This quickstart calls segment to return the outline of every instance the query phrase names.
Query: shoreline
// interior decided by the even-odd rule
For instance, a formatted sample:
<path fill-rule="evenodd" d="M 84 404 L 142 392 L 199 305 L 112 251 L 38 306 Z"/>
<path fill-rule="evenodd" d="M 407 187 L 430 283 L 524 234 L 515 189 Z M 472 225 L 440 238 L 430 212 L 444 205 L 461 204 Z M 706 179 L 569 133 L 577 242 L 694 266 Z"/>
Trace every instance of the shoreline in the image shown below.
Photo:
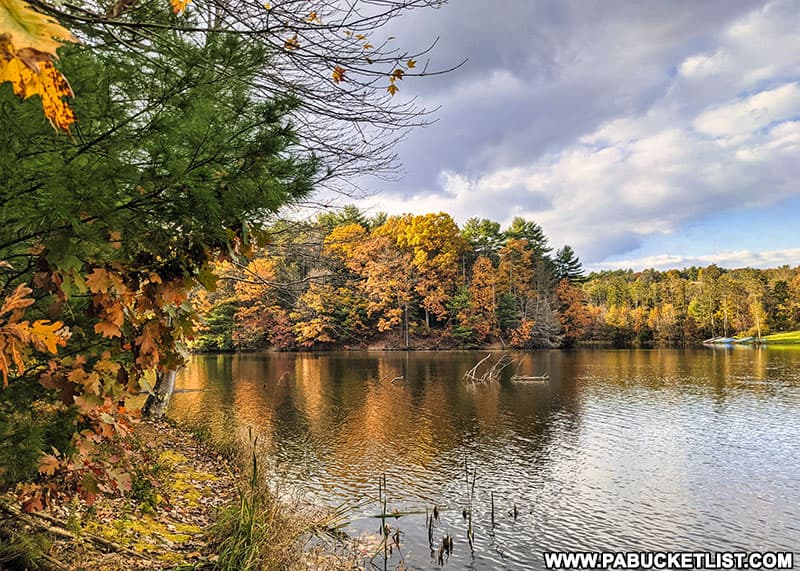
<path fill-rule="evenodd" d="M 214 443 L 191 430 L 170 421 L 149 419 L 137 422 L 128 443 L 137 462 L 131 491 L 121 496 L 100 496 L 92 506 L 72 495 L 57 496 L 44 510 L 26 513 L 19 508 L 19 497 L 13 490 L 0 494 L 0 569 L 102 571 L 204 569 L 307 569 L 306 559 L 313 558 L 318 568 L 336 568 L 336 557 L 319 545 L 310 550 L 306 544 L 311 532 L 319 527 L 322 515 L 274 493 L 270 473 L 254 474 L 245 461 L 245 450 L 233 443 Z"/>

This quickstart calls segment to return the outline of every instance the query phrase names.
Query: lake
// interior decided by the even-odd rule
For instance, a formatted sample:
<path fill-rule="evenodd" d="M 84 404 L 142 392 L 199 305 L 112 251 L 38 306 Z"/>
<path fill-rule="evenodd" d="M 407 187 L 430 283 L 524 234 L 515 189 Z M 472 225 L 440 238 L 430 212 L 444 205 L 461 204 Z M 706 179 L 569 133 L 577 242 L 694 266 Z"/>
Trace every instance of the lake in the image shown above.
<path fill-rule="evenodd" d="M 387 511 L 420 512 L 387 521 L 401 530 L 401 550 L 391 556 L 390 568 L 402 560 L 413 569 L 440 568 L 429 548 L 425 511 L 438 505 L 439 517 L 433 526 L 436 549 L 445 533 L 453 534 L 455 548 L 445 566 L 456 569 L 544 569 L 543 550 L 675 550 L 698 551 L 763 550 L 798 551 L 800 536 L 800 349 L 615 350 L 591 349 L 514 353 L 522 362 L 506 369 L 500 382 L 470 386 L 462 378 L 488 352 L 356 352 L 196 355 L 178 377 L 178 389 L 204 389 L 174 394 L 169 416 L 218 433 L 251 429 L 262 436 L 275 468 L 322 505 L 352 504 L 348 534 L 377 534 L 380 523 L 379 478 L 385 474 Z M 528 375 L 550 374 L 549 383 L 513 384 L 509 377 L 516 371 Z M 470 549 L 464 512 L 475 475 L 472 505 L 474 544 Z"/>

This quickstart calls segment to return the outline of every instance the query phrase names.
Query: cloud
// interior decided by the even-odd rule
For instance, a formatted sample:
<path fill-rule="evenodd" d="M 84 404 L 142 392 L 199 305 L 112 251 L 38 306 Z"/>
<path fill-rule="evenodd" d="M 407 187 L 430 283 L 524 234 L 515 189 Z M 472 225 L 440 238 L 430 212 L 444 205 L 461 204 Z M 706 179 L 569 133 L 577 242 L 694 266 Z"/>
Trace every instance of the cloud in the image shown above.
<path fill-rule="evenodd" d="M 766 127 L 776 122 L 780 122 L 800 115 L 800 86 L 796 83 L 789 83 L 775 88 L 757 93 L 750 97 L 703 112 L 694 120 L 693 125 L 697 131 L 713 136 L 726 136 L 747 135 Z"/>
<path fill-rule="evenodd" d="M 793 267 L 800 265 L 800 249 L 788 249 L 759 252 L 745 250 L 720 252 L 708 255 L 688 256 L 665 254 L 591 264 L 587 269 L 594 271 L 611 270 L 621 268 L 639 271 L 650 268 L 665 270 L 674 268 L 699 267 L 705 267 L 712 264 L 731 269 L 748 267 L 755 268 L 772 268 L 786 265 Z"/>
<path fill-rule="evenodd" d="M 467 19 L 478 4 L 466 0 L 449 13 L 454 19 L 443 33 L 466 33 L 457 47 L 478 46 L 479 52 L 464 72 L 421 91 L 422 101 L 445 106 L 440 123 L 411 137 L 401 153 L 410 174 L 402 185 L 390 186 L 369 202 L 377 208 L 394 212 L 448 211 L 460 222 L 475 215 L 507 223 L 518 214 L 540 222 L 555 245 L 571 244 L 584 262 L 593 263 L 637 249 L 645 242 L 672 234 L 728 209 L 764 208 L 800 193 L 800 59 L 796 58 L 800 26 L 800 5 L 793 1 L 688 3 L 677 9 L 670 3 L 616 4 L 510 2 L 496 26 L 491 18 Z M 446 54 L 457 52 L 444 41 Z"/>

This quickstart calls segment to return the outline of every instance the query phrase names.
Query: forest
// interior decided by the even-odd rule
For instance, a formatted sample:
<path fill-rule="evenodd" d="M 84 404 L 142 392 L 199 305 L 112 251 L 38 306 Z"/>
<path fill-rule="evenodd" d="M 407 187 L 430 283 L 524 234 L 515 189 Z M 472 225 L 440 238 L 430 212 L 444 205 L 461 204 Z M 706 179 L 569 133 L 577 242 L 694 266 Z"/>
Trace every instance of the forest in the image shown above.
<path fill-rule="evenodd" d="M 221 276 L 214 291 L 197 290 L 192 298 L 201 322 L 191 346 L 196 351 L 254 350 L 270 347 L 281 350 L 347 348 L 426 349 L 504 347 L 521 349 L 567 347 L 583 342 L 604 342 L 622 346 L 676 345 L 695 344 L 714 335 L 763 335 L 800 328 L 800 268 L 726 270 L 715 266 L 664 271 L 615 270 L 586 275 L 578 256 L 568 244 L 555 250 L 538 223 L 518 217 L 504 230 L 498 222 L 472 217 L 460 228 L 448 213 L 394 216 L 379 213 L 370 217 L 352 205 L 335 212 L 322 213 L 312 222 L 278 222 L 265 230 L 263 246 L 254 250 L 254 258 L 246 264 L 223 263 L 214 269 Z"/>

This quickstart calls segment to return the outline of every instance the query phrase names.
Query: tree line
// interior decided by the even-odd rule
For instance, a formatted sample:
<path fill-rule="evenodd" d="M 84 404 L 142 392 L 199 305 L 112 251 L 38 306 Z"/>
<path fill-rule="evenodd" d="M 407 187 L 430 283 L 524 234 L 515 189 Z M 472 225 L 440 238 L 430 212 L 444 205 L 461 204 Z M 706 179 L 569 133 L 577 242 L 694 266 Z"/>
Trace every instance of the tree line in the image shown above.
<path fill-rule="evenodd" d="M 266 244 L 248 264 L 227 263 L 218 269 L 221 277 L 214 292 L 198 291 L 193 299 L 204 321 L 194 341 L 195 350 L 210 351 L 272 347 L 283 349 L 360 347 L 423 348 L 464 348 L 493 345 L 522 348 L 553 347 L 576 341 L 580 332 L 570 322 L 570 314 L 586 314 L 580 282 L 585 278 L 580 262 L 569 245 L 554 251 L 539 224 L 518 217 L 506 228 L 488 219 L 471 218 L 460 228 L 447 213 L 387 217 L 384 213 L 369 217 L 352 205 L 339 212 L 322 214 L 310 223 L 278 222 L 267 231 Z"/>
<path fill-rule="evenodd" d="M 730 270 L 711 265 L 704 268 L 695 267 L 660 272 L 650 269 L 640 272 L 617 270 L 592 274 L 583 289 L 590 318 L 585 336 L 590 339 L 603 339 L 622 345 L 633 343 L 678 345 L 689 344 L 715 336 L 764 336 L 771 333 L 800 329 L 800 268 L 783 267 L 762 270 L 749 268 Z"/>
<path fill-rule="evenodd" d="M 369 217 L 352 205 L 338 212 L 320 214 L 313 222 L 277 222 L 265 231 L 263 246 L 248 263 L 225 262 L 216 269 L 221 276 L 215 291 L 196 291 L 193 300 L 202 320 L 192 348 L 199 351 L 250 350 L 269 347 L 285 350 L 320 348 L 471 348 L 491 346 L 515 348 L 546 348 L 570 346 L 583 341 L 608 342 L 618 345 L 688 345 L 716 335 L 762 335 L 800 327 L 800 271 L 791 268 L 726 270 L 715 266 L 665 271 L 608 271 L 587 275 L 570 245 L 554 251 L 539 224 L 519 217 L 503 230 L 497 221 L 471 218 L 460 228 L 447 213 L 387 217 L 384 213 Z"/>

